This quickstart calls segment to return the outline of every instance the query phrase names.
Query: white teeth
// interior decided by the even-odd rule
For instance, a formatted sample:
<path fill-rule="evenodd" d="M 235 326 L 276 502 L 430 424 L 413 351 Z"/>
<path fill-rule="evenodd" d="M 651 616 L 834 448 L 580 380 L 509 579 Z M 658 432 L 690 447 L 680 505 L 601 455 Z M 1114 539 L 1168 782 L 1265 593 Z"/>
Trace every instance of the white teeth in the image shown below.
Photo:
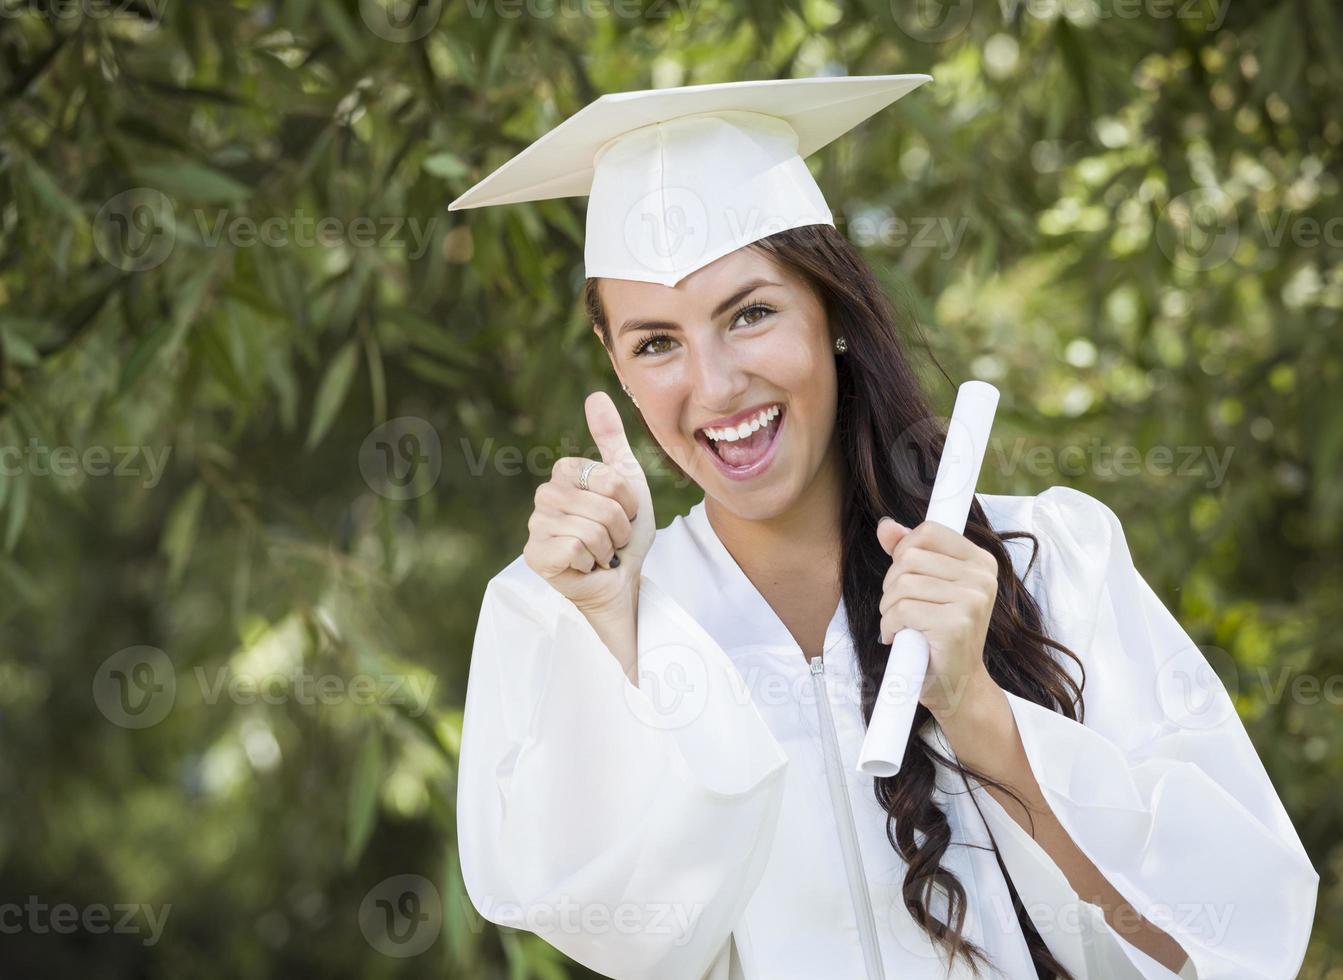
<path fill-rule="evenodd" d="M 766 426 L 779 415 L 781 408 L 776 405 L 762 411 L 752 418 L 739 424 L 735 427 L 721 428 L 707 428 L 703 430 L 708 438 L 714 441 L 737 441 Z"/>

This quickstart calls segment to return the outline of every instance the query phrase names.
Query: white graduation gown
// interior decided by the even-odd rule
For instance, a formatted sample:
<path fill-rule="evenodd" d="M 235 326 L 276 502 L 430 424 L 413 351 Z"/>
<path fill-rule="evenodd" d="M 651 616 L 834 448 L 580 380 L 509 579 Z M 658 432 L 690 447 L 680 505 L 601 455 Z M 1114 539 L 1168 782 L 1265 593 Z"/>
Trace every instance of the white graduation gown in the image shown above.
<path fill-rule="evenodd" d="M 864 733 L 853 652 L 842 602 L 827 630 L 821 673 L 813 673 L 796 642 L 714 534 L 702 502 L 658 532 L 642 573 L 638 628 L 641 685 L 634 687 L 582 615 L 519 558 L 492 579 L 484 597 L 470 668 L 457 793 L 458 844 L 464 882 L 472 903 L 489 921 L 534 932 L 588 968 L 621 980 L 813 980 L 817 977 L 913 979 L 946 977 L 945 960 L 907 913 L 899 895 L 906 865 L 886 839 L 886 817 L 856 765 Z M 1189 952 L 1181 978 L 1251 980 L 1294 977 L 1305 953 L 1319 879 L 1230 701 L 1188 636 L 1135 570 L 1119 522 L 1105 504 L 1065 486 L 1033 496 L 977 495 L 996 530 L 1033 530 L 1042 550 L 1025 584 L 1043 607 L 1047 632 L 1079 655 L 1087 669 L 1084 724 L 1008 694 L 1033 773 L 1063 827 L 1117 891 Z M 965 935 L 989 954 L 999 977 L 1035 977 L 989 833 L 1044 941 L 1075 977 L 1110 980 L 1176 977 L 1121 937 L 983 787 L 940 770 L 934 800 L 948 813 L 952 843 L 942 859 L 968 893 Z M 1031 542 L 1017 538 L 1006 545 L 1019 574 L 1025 570 Z M 918 734 L 954 757 L 935 721 Z M 939 891 L 932 910 L 945 921 L 945 898 Z M 950 977 L 972 976 L 962 957 Z"/>

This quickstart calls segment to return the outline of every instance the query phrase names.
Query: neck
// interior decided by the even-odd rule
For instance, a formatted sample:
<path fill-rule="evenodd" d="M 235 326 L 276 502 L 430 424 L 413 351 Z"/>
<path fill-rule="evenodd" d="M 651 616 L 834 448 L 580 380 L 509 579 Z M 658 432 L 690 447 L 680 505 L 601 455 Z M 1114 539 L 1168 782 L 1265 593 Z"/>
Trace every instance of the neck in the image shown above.
<path fill-rule="evenodd" d="M 843 481 L 838 442 L 832 442 L 825 459 L 811 482 L 788 509 L 770 517 L 759 519 L 742 518 L 708 496 L 705 501 L 706 514 L 716 534 L 741 568 L 752 578 L 763 576 L 773 579 L 781 576 L 822 576 L 827 582 L 839 580 L 841 516 Z"/>

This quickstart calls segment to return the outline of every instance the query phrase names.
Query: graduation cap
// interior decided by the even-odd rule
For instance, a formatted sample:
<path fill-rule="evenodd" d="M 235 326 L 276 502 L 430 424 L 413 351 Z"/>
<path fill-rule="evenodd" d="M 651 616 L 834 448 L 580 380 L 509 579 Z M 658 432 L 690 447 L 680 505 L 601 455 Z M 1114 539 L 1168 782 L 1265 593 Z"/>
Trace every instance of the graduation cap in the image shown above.
<path fill-rule="evenodd" d="M 584 268 L 587 276 L 639 280 L 673 286 L 688 274 L 739 248 L 782 230 L 835 221 L 803 159 L 925 82 L 929 75 L 910 74 L 750 81 L 606 94 L 592 102 L 473 186 L 449 205 L 451 210 L 588 195 Z"/>

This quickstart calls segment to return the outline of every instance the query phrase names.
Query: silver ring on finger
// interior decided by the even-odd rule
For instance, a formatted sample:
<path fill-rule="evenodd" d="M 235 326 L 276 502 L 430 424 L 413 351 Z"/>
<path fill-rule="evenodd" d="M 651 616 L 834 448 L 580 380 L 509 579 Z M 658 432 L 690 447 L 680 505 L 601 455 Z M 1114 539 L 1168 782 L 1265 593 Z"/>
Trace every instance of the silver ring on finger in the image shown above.
<path fill-rule="evenodd" d="M 590 489 L 588 483 L 589 477 L 592 470 L 599 465 L 600 461 L 588 461 L 581 471 L 579 478 L 578 485 L 580 489 L 586 491 Z"/>

